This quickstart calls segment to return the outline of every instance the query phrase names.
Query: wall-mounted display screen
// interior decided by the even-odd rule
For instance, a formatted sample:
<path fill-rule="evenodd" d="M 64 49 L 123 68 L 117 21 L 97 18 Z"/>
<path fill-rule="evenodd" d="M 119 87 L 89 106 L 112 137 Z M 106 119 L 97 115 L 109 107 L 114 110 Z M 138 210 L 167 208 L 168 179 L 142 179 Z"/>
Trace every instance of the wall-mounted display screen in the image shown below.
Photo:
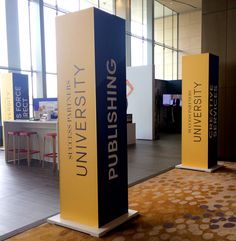
<path fill-rule="evenodd" d="M 182 106 L 182 95 L 176 94 L 163 94 L 163 105 L 166 106 L 171 106 L 169 105 L 176 106 Z"/>

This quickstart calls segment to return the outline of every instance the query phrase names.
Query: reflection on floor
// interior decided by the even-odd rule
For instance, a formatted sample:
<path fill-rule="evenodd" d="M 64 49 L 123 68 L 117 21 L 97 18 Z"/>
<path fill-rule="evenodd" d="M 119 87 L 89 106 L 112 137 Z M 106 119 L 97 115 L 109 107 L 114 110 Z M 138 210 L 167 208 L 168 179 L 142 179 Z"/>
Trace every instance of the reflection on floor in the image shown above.
<path fill-rule="evenodd" d="M 4 153 L 2 150 L 0 153 L 0 226 L 0 240 L 4 234 L 15 231 L 19 233 L 19 229 L 30 224 L 46 218 L 58 212 L 59 208 L 59 192 L 58 175 L 54 175 L 49 168 L 41 168 L 38 163 L 33 163 L 29 169 L 26 164 L 18 166 L 19 165 L 6 164 L 4 160 Z"/>
<path fill-rule="evenodd" d="M 160 140 L 154 141 L 140 141 L 142 140 L 137 141 L 136 145 L 128 147 L 128 181 L 131 185 L 146 179 L 149 177 L 160 173 L 171 168 L 180 163 L 181 145 L 181 138 L 180 134 L 162 134 Z"/>
<path fill-rule="evenodd" d="M 18 165 L 6 164 L 4 160 L 4 153 L 2 150 L 0 153 L 0 234 L 0 240 L 23 230 L 29 225 L 34 226 L 44 222 L 46 218 L 59 212 L 59 184 L 58 175 L 53 173 L 51 167 L 41 168 L 38 163 L 34 163 L 29 169 L 24 163 L 19 166 Z M 148 141 L 137 141 L 137 144 L 128 148 L 128 180 L 130 185 L 162 172 L 167 169 L 169 169 L 180 162 L 180 135 L 163 135 L 160 140 L 154 142 Z"/>

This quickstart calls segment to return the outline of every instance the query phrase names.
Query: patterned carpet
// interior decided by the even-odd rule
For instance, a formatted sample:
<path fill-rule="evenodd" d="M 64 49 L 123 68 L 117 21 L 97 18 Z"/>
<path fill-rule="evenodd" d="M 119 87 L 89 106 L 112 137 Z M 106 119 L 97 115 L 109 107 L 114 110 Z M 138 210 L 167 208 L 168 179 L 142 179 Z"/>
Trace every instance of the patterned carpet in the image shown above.
<path fill-rule="evenodd" d="M 224 163 L 225 167 L 212 174 L 206 173 L 175 169 L 137 185 L 129 188 L 129 208 L 140 211 L 140 216 L 128 223 L 123 225 L 103 238 L 99 239 L 64 228 L 53 225 L 47 224 L 42 225 L 7 240 L 12 241 L 73 241 L 86 240 L 90 241 L 95 240 L 118 241 L 134 240 L 147 241 L 199 241 L 203 240 L 226 241 L 236 241 L 236 163 Z"/>

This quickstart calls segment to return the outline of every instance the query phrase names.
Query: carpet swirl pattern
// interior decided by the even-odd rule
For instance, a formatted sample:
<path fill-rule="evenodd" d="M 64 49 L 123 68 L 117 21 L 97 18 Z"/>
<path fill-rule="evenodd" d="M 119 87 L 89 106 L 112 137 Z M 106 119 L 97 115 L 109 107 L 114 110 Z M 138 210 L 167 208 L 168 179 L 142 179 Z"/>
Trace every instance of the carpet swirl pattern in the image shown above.
<path fill-rule="evenodd" d="M 236 241 L 236 163 L 229 163 L 225 162 L 223 168 L 214 173 L 207 173 L 176 169 L 170 171 L 129 188 L 129 208 L 139 211 L 140 215 L 136 218 L 116 229 L 100 239 L 64 228 L 49 224 L 44 224 L 7 240 L 12 241 L 75 241 L 86 240 L 90 241 L 95 240 L 118 241 L 136 240 L 145 241 L 202 241 L 208 240 L 219 241 Z"/>

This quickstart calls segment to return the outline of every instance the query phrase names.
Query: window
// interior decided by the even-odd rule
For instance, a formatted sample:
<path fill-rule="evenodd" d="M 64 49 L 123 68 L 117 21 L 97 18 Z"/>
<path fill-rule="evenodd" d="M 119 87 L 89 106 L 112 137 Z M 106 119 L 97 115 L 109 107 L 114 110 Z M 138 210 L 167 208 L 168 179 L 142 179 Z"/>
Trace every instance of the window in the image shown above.
<path fill-rule="evenodd" d="M 164 78 L 164 56 L 163 54 L 164 50 L 163 46 L 155 45 L 154 48 L 155 64 L 155 77 L 156 79 L 160 79 L 163 80 Z"/>
<path fill-rule="evenodd" d="M 177 51 L 178 45 L 178 16 L 175 12 L 159 3 L 156 0 L 154 3 L 154 37 L 155 43 L 154 52 L 155 74 L 155 78 L 157 79 L 170 80 L 174 80 L 178 79 L 178 72 L 177 68 L 178 64 L 177 58 L 178 54 L 178 49 Z"/>
<path fill-rule="evenodd" d="M 100 0 L 100 9 L 104 10 L 105 11 L 110 13 L 114 13 L 114 1 L 112 0 Z"/>
<path fill-rule="evenodd" d="M 134 0 L 132 1 L 131 2 L 131 52 L 131 65 L 133 66 L 146 65 L 147 63 L 147 1 L 145 0 Z"/>
<path fill-rule="evenodd" d="M 163 19 L 164 13 L 164 9 L 163 5 L 155 1 L 154 10 L 154 38 L 155 42 L 163 44 L 163 36 L 164 30 L 163 32 L 164 22 L 164 17 Z"/>
<path fill-rule="evenodd" d="M 47 85 L 46 87 L 47 89 L 47 96 L 48 98 L 52 98 L 57 97 L 57 75 L 55 74 L 48 74 L 46 75 L 47 83 L 46 81 Z"/>
<path fill-rule="evenodd" d="M 173 80 L 173 74 L 172 76 L 173 70 L 173 55 L 172 57 L 173 51 L 167 48 L 165 48 L 164 51 L 164 79 L 167 80 Z"/>
<path fill-rule="evenodd" d="M 41 63 L 41 44 L 40 39 L 41 41 L 40 34 L 40 23 L 39 19 L 40 19 L 39 11 L 39 7 L 37 3 L 35 2 L 30 2 L 30 29 L 31 49 L 31 54 L 32 70 L 37 71 L 41 71 L 42 68 Z"/>
<path fill-rule="evenodd" d="M 178 61 L 179 65 L 178 63 L 178 69 L 179 67 L 178 72 L 178 76 L 179 74 L 178 78 L 181 79 L 182 79 L 182 57 L 185 55 L 181 52 L 179 52 Z"/>
<path fill-rule="evenodd" d="M 41 74 L 39 73 L 34 73 L 31 75 L 32 81 L 32 86 L 28 86 L 32 88 L 29 88 L 32 93 L 33 98 L 35 98 L 42 97 L 38 95 L 37 90 L 38 92 L 37 85 L 38 82 L 40 78 L 41 80 Z"/>
<path fill-rule="evenodd" d="M 168 47 L 172 47 L 173 46 L 172 41 L 173 43 L 173 37 L 172 33 L 173 29 L 173 25 L 172 10 L 171 10 L 166 7 L 164 7 L 164 41 L 165 45 L 170 46 Z"/>
<path fill-rule="evenodd" d="M 1 28 L 0 35 L 0 66 L 4 66 L 6 67 L 8 66 L 8 62 L 7 45 L 7 41 L 6 26 L 6 22 L 5 5 L 5 1 L 0 1 L 0 30 Z"/>
<path fill-rule="evenodd" d="M 56 73 L 56 40 L 55 23 L 56 11 L 53 9 L 46 7 L 44 7 L 44 18 L 45 38 L 45 47 L 46 67 L 46 72 L 49 73 Z"/>
<path fill-rule="evenodd" d="M 91 7 L 98 7 L 98 0 L 80 0 L 80 9 L 85 9 Z"/>
<path fill-rule="evenodd" d="M 173 51 L 173 80 L 177 80 L 178 78 L 178 61 L 177 63 L 178 59 L 177 58 L 178 54 L 177 56 L 177 51 Z"/>
<path fill-rule="evenodd" d="M 44 3 L 49 4 L 55 6 L 56 4 L 56 0 L 44 0 Z"/>
<path fill-rule="evenodd" d="M 132 1 L 131 2 L 131 32 L 134 36 L 135 35 L 146 38 L 147 36 L 147 18 L 146 14 L 147 10 L 146 6 L 147 4 L 145 0 L 134 0 Z"/>
<path fill-rule="evenodd" d="M 178 47 L 178 17 L 176 13 L 174 13 L 173 18 L 173 46 L 176 50 Z"/>
<path fill-rule="evenodd" d="M 8 55 L 8 49 L 7 38 L 15 37 L 11 31 L 7 32 L 6 17 L 6 0 L 0 0 L 0 72 L 13 70 L 8 66 L 8 62 L 16 62 L 20 72 L 23 71 L 29 75 L 29 86 L 30 96 L 38 97 L 42 97 L 43 84 L 46 83 L 41 79 L 46 75 L 46 81 L 47 97 L 57 97 L 57 78 L 56 53 L 55 16 L 91 7 L 97 7 L 112 14 L 123 5 L 122 10 L 126 18 L 126 25 L 128 34 L 126 34 L 127 54 L 127 64 L 134 66 L 147 65 L 147 47 L 152 39 L 148 39 L 147 30 L 147 0 L 136 0 L 128 1 L 130 4 L 130 13 L 125 9 L 126 1 L 106 0 L 43 0 L 43 6 L 41 5 L 39 0 L 21 0 L 13 1 L 18 15 L 18 22 L 14 20 L 13 32 L 17 33 L 15 40 L 16 44 L 20 46 L 20 52 L 19 59 L 14 56 Z M 178 50 L 178 14 L 154 0 L 154 51 L 155 77 L 159 79 L 171 80 L 181 77 L 181 60 L 182 52 Z M 41 23 L 44 27 L 44 33 L 45 39 L 41 43 Z M 17 30 L 19 30 L 19 44 L 18 41 L 18 35 Z M 43 11 L 39 11 L 41 6 L 43 7 Z M 45 61 L 46 69 L 42 65 Z M 43 54 L 45 50 L 45 57 Z M 42 16 L 39 15 L 43 12 Z"/>
<path fill-rule="evenodd" d="M 147 41 L 142 41 L 144 40 L 135 37 L 131 37 L 131 62 L 132 66 L 137 66 L 146 65 L 147 63 Z"/>
<path fill-rule="evenodd" d="M 66 11 L 73 12 L 78 11 L 79 9 L 79 0 L 68 0 L 70 1 L 66 0 L 68 1 L 64 0 L 57 0 L 57 4 L 59 9 L 62 9 Z"/>
<path fill-rule="evenodd" d="M 30 51 L 31 51 L 30 45 L 31 45 L 30 41 L 29 24 L 29 14 L 28 1 L 26 0 L 18 0 L 18 14 L 19 30 L 20 50 L 20 57 L 21 69 L 26 70 L 31 70 L 31 55 Z"/>

